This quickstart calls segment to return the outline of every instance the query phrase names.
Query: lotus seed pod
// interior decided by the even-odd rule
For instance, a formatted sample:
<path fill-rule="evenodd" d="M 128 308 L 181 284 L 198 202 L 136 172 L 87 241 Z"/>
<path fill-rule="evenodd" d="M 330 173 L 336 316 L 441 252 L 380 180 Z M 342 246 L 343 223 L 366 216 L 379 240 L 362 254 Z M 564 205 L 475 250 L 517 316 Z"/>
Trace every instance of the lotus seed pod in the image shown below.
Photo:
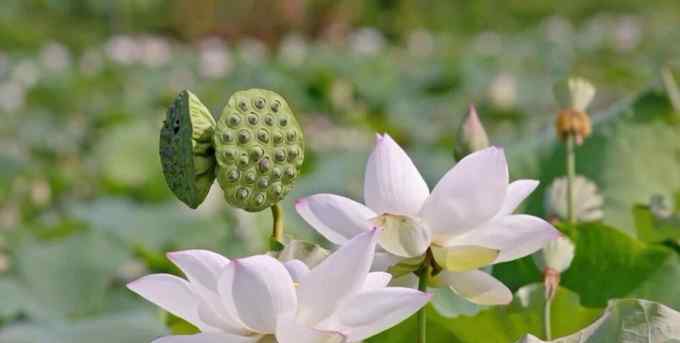
<path fill-rule="evenodd" d="M 224 190 L 226 201 L 233 206 L 250 211 L 260 211 L 280 201 L 292 189 L 304 159 L 304 146 L 303 133 L 292 111 L 283 97 L 271 91 L 259 89 L 251 89 L 237 92 L 231 96 L 218 121 L 214 141 L 218 166 L 217 171 L 218 182 Z"/>
<path fill-rule="evenodd" d="M 592 128 L 590 117 L 586 112 L 569 109 L 564 109 L 559 112 L 557 118 L 555 125 L 556 125 L 556 130 L 559 137 L 564 140 L 570 135 L 574 135 L 576 138 L 576 143 L 580 145 L 583 141 L 586 138 L 591 134 Z"/>
<path fill-rule="evenodd" d="M 577 220 L 581 222 L 587 222 L 600 220 L 603 216 L 603 198 L 599 191 L 597 185 L 583 176 L 577 175 L 574 180 L 574 199 L 574 213 Z M 549 216 L 556 216 L 563 219 L 567 218 L 567 177 L 561 177 L 554 180 L 545 195 L 545 201 L 546 211 Z"/>
<path fill-rule="evenodd" d="M 543 271 L 548 268 L 559 273 L 566 271 L 570 266 L 575 254 L 575 248 L 570 239 L 564 236 L 561 236 L 556 239 L 549 241 L 545 246 L 542 251 L 536 253 L 533 256 L 534 261 L 538 268 Z"/>
<path fill-rule="evenodd" d="M 189 207 L 196 208 L 204 201 L 215 178 L 216 160 L 214 155 L 213 136 L 217 124 L 209 111 L 191 91 L 185 90 L 178 95 L 169 109 L 161 131 L 159 148 L 163 172 L 167 183 L 172 192 Z"/>
<path fill-rule="evenodd" d="M 489 140 L 486 132 L 480 120 L 475 107 L 470 105 L 468 114 L 465 117 L 458 131 L 456 145 L 454 149 L 454 157 L 459 160 L 471 153 L 489 147 Z"/>

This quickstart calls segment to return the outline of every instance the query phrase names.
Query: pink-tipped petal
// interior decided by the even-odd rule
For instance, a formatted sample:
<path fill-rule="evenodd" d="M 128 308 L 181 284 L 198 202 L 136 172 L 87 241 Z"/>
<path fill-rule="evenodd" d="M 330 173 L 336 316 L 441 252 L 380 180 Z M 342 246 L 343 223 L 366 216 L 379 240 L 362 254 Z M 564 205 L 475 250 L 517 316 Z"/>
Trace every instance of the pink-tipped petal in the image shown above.
<path fill-rule="evenodd" d="M 451 237 L 464 233 L 489 220 L 499 212 L 504 201 L 508 182 L 508 171 L 504 151 L 494 146 L 468 155 L 460 161 L 440 180 L 425 203 L 421 212 L 422 216 L 432 231 L 435 242 L 441 242 Z"/>
<path fill-rule="evenodd" d="M 232 291 L 233 300 L 239 317 L 246 326 L 260 333 L 274 333 L 276 328 L 276 318 L 281 315 L 296 311 L 297 300 L 292 278 L 281 262 L 267 255 L 258 255 L 233 261 L 234 271 Z"/>
<path fill-rule="evenodd" d="M 343 244 L 355 236 L 371 229 L 370 219 L 376 216 L 374 212 L 365 206 L 357 202 L 347 198 L 331 194 L 317 194 L 296 201 L 296 209 L 298 213 L 307 223 L 328 240 L 339 245 Z"/>
<path fill-rule="evenodd" d="M 477 229 L 469 232 L 463 236 L 457 238 L 452 241 L 454 245 L 477 245 L 497 249 L 500 251 L 495 263 L 504 262 L 520 258 L 539 250 L 549 241 L 558 237 L 559 233 L 551 224 L 540 218 L 528 215 L 508 215 L 493 220 Z"/>
<path fill-rule="evenodd" d="M 406 153 L 387 133 L 376 141 L 376 145 L 367 162 L 364 183 L 364 198 L 366 205 L 378 214 L 389 213 L 395 214 L 416 215 L 422 206 L 429 193 L 429 188 L 416 167 Z"/>
<path fill-rule="evenodd" d="M 150 274 L 127 284 L 128 289 L 136 293 L 144 298 L 174 315 L 181 318 L 194 325 L 203 329 L 209 327 L 199 319 L 197 310 L 200 299 L 190 289 L 188 284 L 185 280 L 170 274 Z"/>
<path fill-rule="evenodd" d="M 298 288 L 298 318 L 304 322 L 314 324 L 319 322 L 331 314 L 339 303 L 351 294 L 359 290 L 363 287 L 373 260 L 374 252 L 376 246 L 377 234 L 376 229 L 359 235 L 341 247 L 308 273 L 300 282 Z"/>
<path fill-rule="evenodd" d="M 539 181 L 533 180 L 518 180 L 509 184 L 507 190 L 505 199 L 502 207 L 497 216 L 508 215 L 513 213 L 521 203 L 523 201 L 536 189 L 539 184 Z"/>
<path fill-rule="evenodd" d="M 430 301 L 432 295 L 408 288 L 390 287 L 362 292 L 348 299 L 338 311 L 337 316 L 341 325 L 347 328 L 348 341 L 353 342 L 365 339 L 388 329 L 411 316 Z"/>

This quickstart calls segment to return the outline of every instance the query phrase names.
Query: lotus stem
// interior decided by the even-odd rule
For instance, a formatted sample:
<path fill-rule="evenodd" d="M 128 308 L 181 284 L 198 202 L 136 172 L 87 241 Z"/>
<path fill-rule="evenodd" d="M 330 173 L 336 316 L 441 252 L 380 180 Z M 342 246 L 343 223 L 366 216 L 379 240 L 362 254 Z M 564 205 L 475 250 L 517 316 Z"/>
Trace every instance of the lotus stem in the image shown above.
<path fill-rule="evenodd" d="M 574 209 L 574 191 L 575 169 L 575 142 L 576 138 L 574 134 L 568 134 L 566 142 L 566 157 L 567 179 L 567 212 L 568 222 L 573 226 L 576 222 L 576 217 Z"/>
<path fill-rule="evenodd" d="M 271 240 L 270 245 L 271 250 L 277 251 L 280 250 L 281 245 L 283 241 L 284 229 L 284 217 L 282 208 L 277 203 L 271 206 L 272 215 L 273 219 L 273 224 Z"/>
<path fill-rule="evenodd" d="M 426 292 L 428 283 L 432 272 L 432 265 L 430 257 L 430 253 L 428 250 L 426 257 L 420 270 L 418 274 L 419 278 L 418 289 L 422 292 Z M 417 343 L 426 343 L 427 337 L 427 318 L 426 307 L 422 307 L 418 312 L 418 336 Z"/>
<path fill-rule="evenodd" d="M 552 340 L 551 325 L 551 307 L 553 299 L 553 297 L 546 297 L 544 309 L 544 325 L 545 337 L 548 341 Z"/>

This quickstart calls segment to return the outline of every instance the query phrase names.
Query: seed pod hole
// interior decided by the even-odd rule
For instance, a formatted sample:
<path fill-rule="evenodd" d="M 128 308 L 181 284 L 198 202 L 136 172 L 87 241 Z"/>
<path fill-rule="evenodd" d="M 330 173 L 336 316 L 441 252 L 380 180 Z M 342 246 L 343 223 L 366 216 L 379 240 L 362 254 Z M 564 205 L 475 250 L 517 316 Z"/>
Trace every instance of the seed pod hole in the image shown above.
<path fill-rule="evenodd" d="M 282 162 L 286 160 L 286 152 L 282 149 L 278 149 L 275 151 L 274 158 L 277 162 Z"/>
<path fill-rule="evenodd" d="M 251 184 L 255 182 L 257 178 L 257 173 L 253 170 L 249 170 L 244 176 L 244 181 L 249 184 Z"/>
<path fill-rule="evenodd" d="M 236 182 L 239 180 L 240 176 L 240 172 L 235 168 L 234 168 L 227 172 L 227 180 L 232 183 Z"/>
<path fill-rule="evenodd" d="M 243 112 L 246 112 L 248 109 L 246 102 L 244 100 L 240 100 L 238 104 L 238 108 Z"/>
<path fill-rule="evenodd" d="M 271 176 L 273 179 L 277 179 L 281 178 L 282 174 L 282 172 L 280 168 L 276 167 L 274 167 L 271 172 Z"/>
<path fill-rule="evenodd" d="M 245 167 L 249 165 L 250 160 L 247 154 L 245 152 L 241 154 L 239 158 L 238 163 L 240 167 Z"/>
<path fill-rule="evenodd" d="M 235 114 L 231 114 L 227 119 L 229 127 L 234 128 L 240 125 L 241 119 L 239 115 Z"/>
<path fill-rule="evenodd" d="M 263 98 L 259 97 L 257 98 L 256 98 L 254 102 L 254 106 L 258 109 L 264 109 L 266 105 L 266 100 Z"/>
<path fill-rule="evenodd" d="M 294 143 L 297 137 L 297 131 L 293 129 L 289 129 L 286 135 L 286 136 L 289 143 Z"/>
<path fill-rule="evenodd" d="M 239 132 L 238 137 L 239 143 L 243 144 L 247 144 L 250 140 L 251 139 L 251 135 L 250 131 L 244 129 L 240 131 Z"/>
<path fill-rule="evenodd" d="M 257 182 L 257 186 L 262 189 L 266 189 L 269 185 L 269 179 L 266 177 L 261 177 Z"/>
<path fill-rule="evenodd" d="M 276 113 L 278 112 L 281 106 L 281 102 L 279 100 L 275 100 L 272 102 L 271 109 L 272 111 Z"/>
<path fill-rule="evenodd" d="M 249 189 L 244 187 L 240 187 L 236 192 L 236 198 L 241 201 L 245 201 L 248 197 L 250 193 Z"/>
<path fill-rule="evenodd" d="M 264 154 L 264 149 L 258 146 L 254 146 L 256 147 L 252 147 L 250 151 L 251 160 L 254 162 L 255 162 L 261 159 Z"/>
<path fill-rule="evenodd" d="M 222 142 L 227 143 L 232 143 L 234 140 L 234 133 L 231 131 L 227 131 L 223 133 L 221 137 L 222 138 Z"/>
<path fill-rule="evenodd" d="M 258 117 L 257 114 L 253 113 L 251 113 L 247 115 L 247 120 L 249 124 L 253 126 L 257 125 L 258 121 Z"/>
<path fill-rule="evenodd" d="M 276 131 L 272 133 L 272 138 L 273 142 L 277 145 L 281 144 L 283 141 L 283 136 L 281 132 L 277 131 Z"/>
<path fill-rule="evenodd" d="M 272 167 L 272 165 L 271 161 L 267 158 L 263 158 L 259 163 L 258 165 L 260 172 L 265 173 L 269 171 Z"/>
<path fill-rule="evenodd" d="M 257 137 L 260 142 L 264 143 L 268 143 L 269 141 L 269 134 L 267 130 L 265 129 L 259 129 L 257 133 Z"/>

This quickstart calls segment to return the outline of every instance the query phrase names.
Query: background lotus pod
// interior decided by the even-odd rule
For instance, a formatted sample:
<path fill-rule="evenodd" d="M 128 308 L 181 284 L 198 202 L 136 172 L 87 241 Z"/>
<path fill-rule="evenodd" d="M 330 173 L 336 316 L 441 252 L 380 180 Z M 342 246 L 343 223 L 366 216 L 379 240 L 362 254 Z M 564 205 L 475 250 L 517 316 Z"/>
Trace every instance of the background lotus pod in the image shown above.
<path fill-rule="evenodd" d="M 577 175 L 574 179 L 574 209 L 576 219 L 581 222 L 587 222 L 600 220 L 603 216 L 602 205 L 603 207 L 603 198 L 596 184 L 581 175 Z M 545 201 L 546 211 L 549 216 L 556 216 L 562 219 L 567 218 L 567 199 L 566 195 L 567 189 L 567 177 L 561 177 L 554 180 L 545 194 Z"/>
<path fill-rule="evenodd" d="M 546 268 L 549 268 L 560 273 L 566 271 L 570 266 L 575 254 L 575 246 L 568 237 L 562 236 L 548 242 L 542 250 L 532 255 L 534 262 L 541 272 Z"/>
<path fill-rule="evenodd" d="M 303 133 L 292 111 L 283 97 L 269 90 L 251 89 L 234 93 L 226 105 L 218 122 L 214 141 L 218 166 L 217 179 L 225 194 L 226 201 L 233 206 L 254 212 L 262 210 L 280 201 L 291 189 L 298 175 L 304 159 L 304 142 Z"/>
<path fill-rule="evenodd" d="M 596 91 L 595 87 L 586 79 L 578 77 L 572 77 L 554 84 L 554 95 L 562 110 L 565 109 L 572 109 L 580 112 L 584 112 L 593 99 Z"/>
<path fill-rule="evenodd" d="M 217 124 L 209 111 L 194 94 L 185 89 L 178 95 L 168 111 L 160 135 L 160 153 L 163 172 L 168 186 L 177 197 L 189 207 L 196 208 L 204 201 L 215 178 L 215 170 L 216 164 L 212 137 Z"/>

